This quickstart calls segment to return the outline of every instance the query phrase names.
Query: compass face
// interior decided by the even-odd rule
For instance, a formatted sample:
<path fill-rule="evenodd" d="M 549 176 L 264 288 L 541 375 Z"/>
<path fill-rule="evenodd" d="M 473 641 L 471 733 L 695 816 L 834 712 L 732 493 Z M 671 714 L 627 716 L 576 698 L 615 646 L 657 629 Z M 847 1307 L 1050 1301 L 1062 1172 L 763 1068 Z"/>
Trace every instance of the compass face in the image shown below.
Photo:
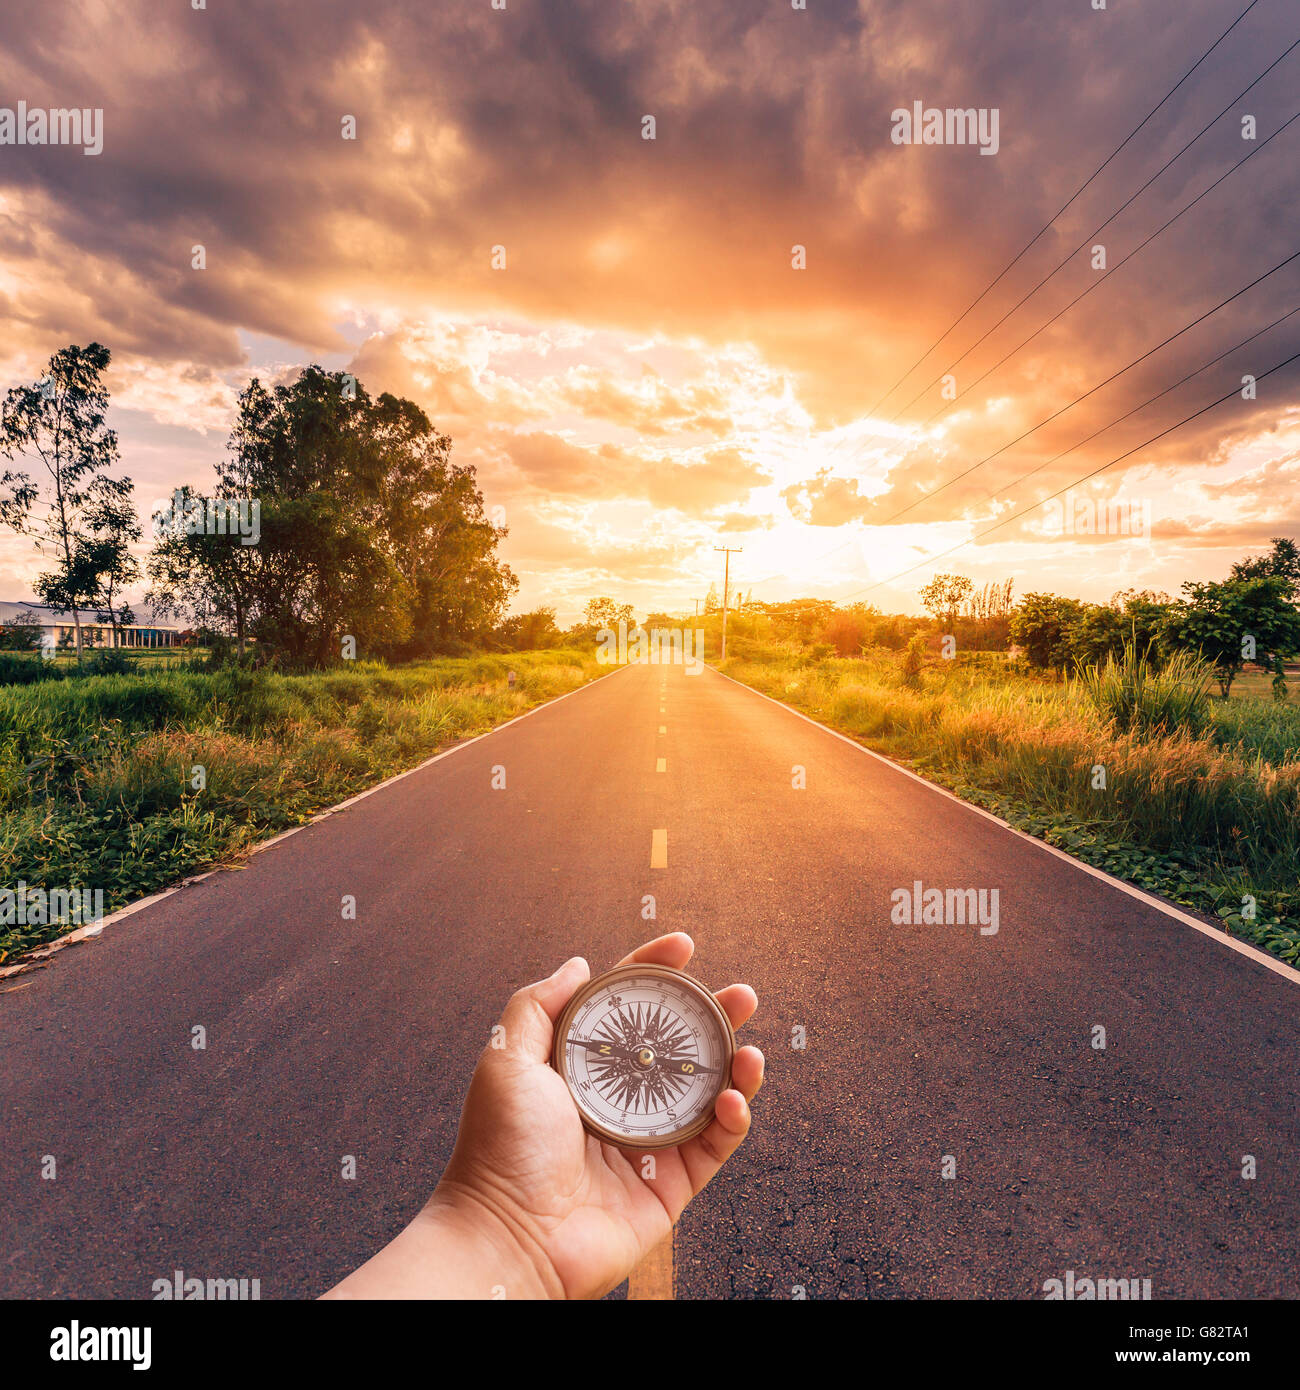
<path fill-rule="evenodd" d="M 734 1042 L 728 1019 L 706 988 L 684 973 L 661 966 L 633 965 L 618 968 L 587 983 L 570 1001 L 558 1022 L 553 1062 L 571 1090 L 587 1129 L 609 1143 L 646 1150 L 678 1144 L 702 1131 L 713 1120 L 715 1099 L 729 1084 Z"/>

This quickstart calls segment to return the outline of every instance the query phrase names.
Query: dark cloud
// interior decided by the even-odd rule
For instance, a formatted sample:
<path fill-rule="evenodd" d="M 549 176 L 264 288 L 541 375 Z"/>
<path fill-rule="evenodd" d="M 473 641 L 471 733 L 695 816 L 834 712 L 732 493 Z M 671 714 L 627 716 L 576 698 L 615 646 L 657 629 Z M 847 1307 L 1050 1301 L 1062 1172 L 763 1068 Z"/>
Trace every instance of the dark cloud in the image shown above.
<path fill-rule="evenodd" d="M 197 376 L 240 369 L 247 334 L 300 346 L 304 355 L 348 352 L 342 328 L 352 315 L 381 315 L 385 326 L 356 353 L 357 372 L 420 398 L 484 467 L 524 491 L 597 501 L 631 497 L 740 528 L 750 492 L 775 477 L 735 396 L 712 381 L 664 379 L 647 390 L 642 365 L 561 372 L 534 392 L 447 357 L 414 354 L 399 322 L 443 313 L 671 338 L 704 355 L 743 343 L 769 366 L 815 433 L 858 422 L 1155 103 L 1229 21 L 1220 0 L 1110 7 L 941 0 L 816 0 L 807 8 L 666 0 L 430 5 L 394 0 L 189 6 L 49 0 L 0 17 L 0 102 L 103 107 L 105 151 L 0 146 L 0 322 L 12 356 L 38 359 L 65 341 L 100 338 L 121 357 Z M 1300 261 L 1070 412 L 986 463 L 982 460 L 1294 250 L 1294 175 L 1299 122 L 1052 325 L 1047 320 L 1098 279 L 1084 252 L 979 344 L 1008 307 L 1079 244 L 1104 243 L 1112 266 L 1247 150 L 1234 110 L 1106 229 L 1098 224 L 1295 38 L 1291 0 L 1265 0 L 977 308 L 885 399 L 879 416 L 917 425 L 944 404 L 932 380 L 952 364 L 961 395 L 940 425 L 809 460 L 806 479 L 779 482 L 789 511 L 816 526 L 874 525 L 913 502 L 908 523 L 985 515 L 1005 494 L 1026 506 L 1300 348 L 1300 315 L 1129 420 L 1087 437 L 1300 300 Z M 1220 464 L 1228 446 L 1266 434 L 1299 405 L 1294 368 L 1115 467 L 1116 486 L 1137 467 L 1166 469 L 1168 525 L 1201 502 L 1169 481 Z M 891 144 L 890 112 L 912 104 L 999 109 L 1001 151 Z M 1291 56 L 1245 102 L 1265 137 L 1292 113 L 1299 54 Z M 1279 475 L 1233 497 L 1263 518 L 1292 478 Z M 942 482 L 977 464 L 968 477 L 925 500 Z M 358 140 L 341 139 L 343 117 L 356 117 Z M 791 269 L 793 246 L 806 247 L 807 269 Z M 205 247 L 207 269 L 190 268 L 194 245 Z M 997 359 L 1041 328 L 1005 365 Z M 640 139 L 649 113 L 658 138 Z"/>

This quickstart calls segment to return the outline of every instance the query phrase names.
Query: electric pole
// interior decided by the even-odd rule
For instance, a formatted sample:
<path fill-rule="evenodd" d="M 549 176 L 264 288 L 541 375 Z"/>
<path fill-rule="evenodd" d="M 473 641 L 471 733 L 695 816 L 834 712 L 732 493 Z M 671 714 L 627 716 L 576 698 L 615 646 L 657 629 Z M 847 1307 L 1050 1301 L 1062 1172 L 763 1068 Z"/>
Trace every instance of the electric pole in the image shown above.
<path fill-rule="evenodd" d="M 729 558 L 731 553 L 741 553 L 743 548 L 714 547 L 714 551 L 721 551 L 725 555 L 724 566 L 724 585 L 722 643 L 721 660 L 726 661 L 726 648 L 729 586 Z"/>

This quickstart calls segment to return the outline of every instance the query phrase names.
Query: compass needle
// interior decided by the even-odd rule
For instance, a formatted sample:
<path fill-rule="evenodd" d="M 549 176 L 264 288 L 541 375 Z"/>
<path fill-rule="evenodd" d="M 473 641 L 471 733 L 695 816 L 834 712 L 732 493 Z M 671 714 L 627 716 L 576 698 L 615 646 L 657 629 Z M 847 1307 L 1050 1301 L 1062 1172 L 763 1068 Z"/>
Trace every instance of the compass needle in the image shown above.
<path fill-rule="evenodd" d="M 701 1132 L 712 1121 L 717 1097 L 729 1084 L 735 1045 L 729 1020 L 710 992 L 689 975 L 665 966 L 634 964 L 619 967 L 583 985 L 568 1003 L 557 1023 L 553 1065 L 566 1081 L 587 1131 L 608 1143 L 640 1150 L 677 1145 Z"/>

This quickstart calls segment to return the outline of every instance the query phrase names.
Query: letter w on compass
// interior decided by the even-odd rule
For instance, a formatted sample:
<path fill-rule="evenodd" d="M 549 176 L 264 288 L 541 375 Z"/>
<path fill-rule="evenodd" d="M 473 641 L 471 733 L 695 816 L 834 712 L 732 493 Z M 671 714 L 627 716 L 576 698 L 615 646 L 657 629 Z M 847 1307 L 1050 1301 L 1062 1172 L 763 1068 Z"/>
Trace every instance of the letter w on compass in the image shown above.
<path fill-rule="evenodd" d="M 659 1004 L 620 1005 L 602 1019 L 591 1040 L 570 1039 L 570 1045 L 585 1047 L 589 1054 L 589 1073 L 595 1087 L 607 1100 L 626 1111 L 647 1112 L 670 1106 L 685 1093 L 693 1076 L 702 1069 L 694 1052 L 694 1036 L 676 1015 Z"/>

